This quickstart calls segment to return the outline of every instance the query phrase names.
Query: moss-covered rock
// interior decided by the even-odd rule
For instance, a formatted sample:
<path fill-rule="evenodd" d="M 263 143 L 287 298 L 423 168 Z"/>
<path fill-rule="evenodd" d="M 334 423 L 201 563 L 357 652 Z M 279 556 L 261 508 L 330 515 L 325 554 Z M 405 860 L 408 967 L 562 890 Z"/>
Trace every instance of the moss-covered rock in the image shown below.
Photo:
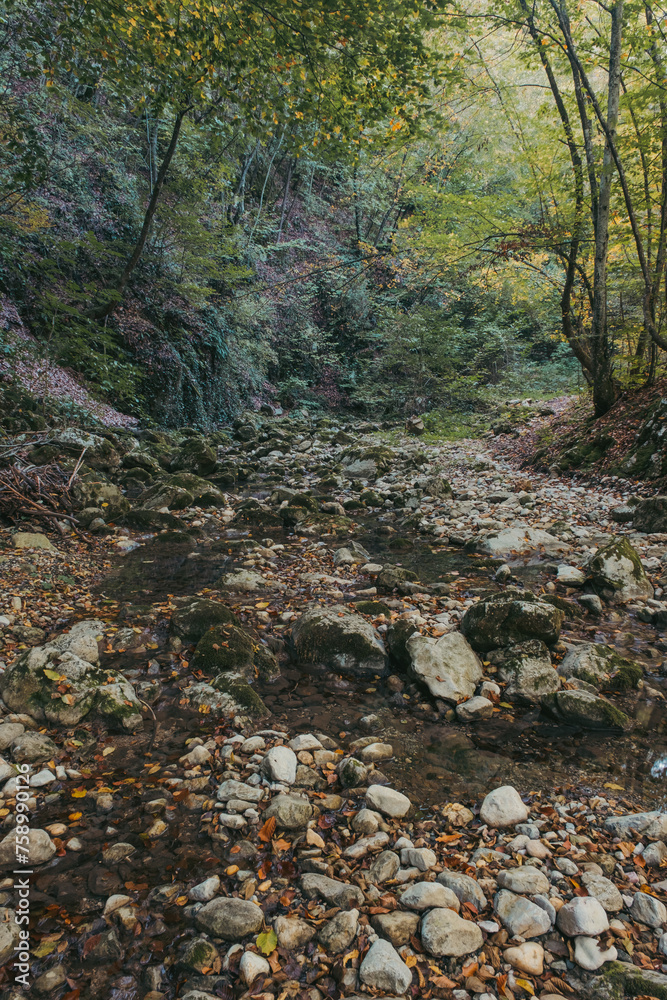
<path fill-rule="evenodd" d="M 542 697 L 558 690 L 560 686 L 560 679 L 552 664 L 547 646 L 541 641 L 533 639 L 512 646 L 507 650 L 499 669 L 500 679 L 508 684 L 504 694 L 508 699 L 530 704 L 538 704 Z"/>
<path fill-rule="evenodd" d="M 601 975 L 596 976 L 581 991 L 582 1000 L 627 1000 L 640 997 L 653 998 L 657 1000 L 667 1000 L 667 975 L 648 969 L 642 969 L 629 963 L 615 962 L 608 964 Z"/>
<path fill-rule="evenodd" d="M 116 520 L 129 512 L 130 504 L 116 485 L 92 473 L 88 472 L 74 480 L 71 492 L 78 509 L 97 507 L 104 509 L 106 520 Z"/>
<path fill-rule="evenodd" d="M 630 729 L 630 720 L 623 712 L 606 699 L 587 690 L 562 690 L 546 696 L 542 701 L 543 708 L 551 715 L 565 723 L 582 728 L 594 730 L 619 728 L 625 730 Z"/>
<path fill-rule="evenodd" d="M 261 698 L 243 676 L 232 674 L 228 675 L 220 674 L 213 683 L 198 682 L 186 687 L 183 692 L 183 702 L 198 711 L 218 717 L 230 717 L 235 720 L 235 724 L 241 725 L 250 720 L 267 716 L 269 712 Z"/>
<path fill-rule="evenodd" d="M 660 495 L 641 500 L 631 511 L 630 518 L 633 523 L 633 527 L 638 531 L 650 533 L 667 532 L 667 496 Z"/>
<path fill-rule="evenodd" d="M 135 508 L 128 511 L 121 517 L 117 519 L 119 524 L 141 531 L 153 532 L 165 529 L 182 530 L 186 528 L 186 523 L 174 515 L 143 508 Z"/>
<path fill-rule="evenodd" d="M 384 638 L 391 665 L 402 672 L 407 672 L 411 665 L 411 657 L 407 647 L 408 639 L 419 631 L 414 624 L 406 620 L 396 620 L 386 631 Z"/>
<path fill-rule="evenodd" d="M 537 598 L 531 592 L 509 589 L 499 594 L 495 594 L 471 606 L 466 612 L 461 623 L 461 631 L 475 650 L 485 651 L 522 642 L 537 638 L 549 646 L 558 640 L 564 614 L 559 610 Z"/>
<path fill-rule="evenodd" d="M 215 450 L 203 439 L 196 437 L 189 437 L 179 448 L 171 463 L 171 470 L 176 471 L 184 471 L 193 473 L 199 476 L 205 476 L 213 474 L 216 470 L 217 464 L 217 455 Z"/>
<path fill-rule="evenodd" d="M 253 674 L 253 641 L 249 633 L 237 625 L 229 624 L 218 624 L 209 628 L 198 642 L 190 663 L 192 669 L 201 671 L 209 676 L 232 671 L 247 676 Z"/>
<path fill-rule="evenodd" d="M 643 670 L 639 663 L 621 656 L 611 647 L 603 644 L 586 643 L 575 647 L 569 651 L 559 666 L 558 673 L 565 678 L 575 677 L 597 687 L 609 686 L 619 690 L 636 689 L 643 677 Z"/>
<path fill-rule="evenodd" d="M 194 497 L 191 492 L 168 482 L 159 482 L 145 490 L 138 498 L 139 505 L 147 509 L 159 510 L 163 508 L 182 510 L 193 505 Z"/>
<path fill-rule="evenodd" d="M 356 602 L 355 606 L 355 610 L 362 614 L 377 617 L 382 615 L 389 617 L 391 613 L 391 609 L 384 602 L 377 600 L 364 600 Z"/>
<path fill-rule="evenodd" d="M 385 565 L 377 577 L 377 587 L 380 592 L 390 593 L 404 583 L 417 581 L 417 574 L 403 567 L 389 565 Z"/>
<path fill-rule="evenodd" d="M 313 609 L 307 612 L 297 621 L 292 630 L 292 641 L 296 659 L 301 662 L 321 664 L 339 673 L 355 673 L 359 674 L 382 673 L 385 667 L 385 649 L 375 629 L 362 617 L 349 611 L 344 605 Z"/>
<path fill-rule="evenodd" d="M 636 598 L 653 598 L 653 587 L 645 573 L 639 555 L 626 537 L 619 537 L 597 551 L 587 562 L 585 568 L 588 575 L 600 595 L 612 603 L 624 603 Z"/>
<path fill-rule="evenodd" d="M 172 615 L 170 626 L 170 633 L 188 642 L 198 642 L 212 627 L 220 625 L 238 625 L 238 619 L 230 609 L 220 602 L 204 598 L 194 598 L 181 605 Z"/>

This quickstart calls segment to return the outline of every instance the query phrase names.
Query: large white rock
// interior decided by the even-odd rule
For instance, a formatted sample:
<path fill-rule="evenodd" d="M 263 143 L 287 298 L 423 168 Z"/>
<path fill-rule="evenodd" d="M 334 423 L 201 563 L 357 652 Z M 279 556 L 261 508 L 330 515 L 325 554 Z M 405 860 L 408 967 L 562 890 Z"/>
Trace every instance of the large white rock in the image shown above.
<path fill-rule="evenodd" d="M 270 966 L 267 960 L 255 952 L 246 951 L 241 958 L 239 965 L 239 971 L 244 982 L 249 986 L 260 976 L 267 976 L 270 972 Z"/>
<path fill-rule="evenodd" d="M 370 988 L 395 996 L 400 996 L 405 993 L 412 981 L 412 973 L 389 941 L 379 939 L 373 943 L 361 964 L 359 972 L 361 981 Z"/>
<path fill-rule="evenodd" d="M 580 936 L 575 939 L 575 947 L 574 958 L 576 963 L 582 968 L 588 971 L 594 971 L 601 967 L 605 962 L 612 961 L 616 961 L 618 955 L 616 947 L 613 945 L 607 949 L 602 949 L 598 940 L 593 937 Z"/>
<path fill-rule="evenodd" d="M 262 772 L 274 781 L 292 785 L 296 780 L 297 757 L 293 750 L 285 746 L 276 746 L 269 750 L 264 757 L 261 766 Z"/>
<path fill-rule="evenodd" d="M 50 860 L 56 851 L 56 846 L 46 831 L 41 829 L 31 828 L 28 834 L 28 845 L 24 848 L 19 842 L 19 851 L 26 853 L 30 865 L 42 864 Z M 17 832 L 13 829 L 0 843 L 0 869 L 14 868 L 17 863 Z"/>
<path fill-rule="evenodd" d="M 458 912 L 460 908 L 459 900 L 453 891 L 439 882 L 420 882 L 412 885 L 400 896 L 400 902 L 403 907 L 420 912 L 436 908 L 442 908 L 451 909 Z"/>
<path fill-rule="evenodd" d="M 551 919 L 548 913 L 536 904 L 522 896 L 517 895 L 508 890 L 503 889 L 498 892 L 494 900 L 494 911 L 512 936 L 520 936 L 526 939 L 537 937 L 548 932 L 551 927 Z"/>
<path fill-rule="evenodd" d="M 369 786 L 366 792 L 366 803 L 372 809 L 380 812 L 392 818 L 402 818 L 407 814 L 411 806 L 409 798 L 396 790 L 377 784 Z"/>
<path fill-rule="evenodd" d="M 500 786 L 487 794 L 480 809 L 480 817 L 484 823 L 492 827 L 501 828 L 514 826 L 527 820 L 529 812 L 528 807 L 523 803 L 517 790 L 512 786 Z"/>
<path fill-rule="evenodd" d="M 565 904 L 559 911 L 557 917 L 557 925 L 560 931 L 569 937 L 576 937 L 581 936 L 594 937 L 605 932 L 609 927 L 608 917 L 604 909 L 598 900 L 590 897 L 575 897 Z"/>
<path fill-rule="evenodd" d="M 509 948 L 505 950 L 504 955 L 505 960 L 514 968 L 532 975 L 541 976 L 543 972 L 544 952 L 543 946 L 536 942 L 526 942 L 518 946 Z"/>
<path fill-rule="evenodd" d="M 433 638 L 416 634 L 410 637 L 407 643 L 407 650 L 411 660 L 411 670 L 415 677 L 426 685 L 433 696 L 454 702 L 471 698 L 474 694 L 477 684 L 483 677 L 482 665 L 477 655 L 460 632 L 452 632 L 437 638 Z"/>
<path fill-rule="evenodd" d="M 513 552 L 522 554 L 543 548 L 547 554 L 565 553 L 571 550 L 570 546 L 544 530 L 527 527 L 509 527 L 492 533 L 486 536 L 478 546 L 479 550 L 495 556 L 505 555 Z"/>

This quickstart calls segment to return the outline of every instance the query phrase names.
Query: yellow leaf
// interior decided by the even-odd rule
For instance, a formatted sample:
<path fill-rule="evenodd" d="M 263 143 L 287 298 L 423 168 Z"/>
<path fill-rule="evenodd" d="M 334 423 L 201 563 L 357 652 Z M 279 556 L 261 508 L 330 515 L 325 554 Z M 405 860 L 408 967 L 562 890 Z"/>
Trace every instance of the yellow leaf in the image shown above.
<path fill-rule="evenodd" d="M 534 997 L 535 993 L 533 986 L 528 980 L 517 978 L 515 981 L 517 985 L 527 992 Z"/>
<path fill-rule="evenodd" d="M 64 675 L 62 675 L 58 672 L 44 667 L 43 671 L 44 675 L 50 680 L 55 681 L 65 680 Z"/>
<path fill-rule="evenodd" d="M 109 746 L 104 748 L 103 752 L 103 756 L 107 756 L 113 753 L 114 753 L 116 748 L 111 746 Z"/>
<path fill-rule="evenodd" d="M 417 959 L 415 955 L 408 955 L 405 959 L 405 963 L 408 968 L 413 968 L 417 963 Z"/>
<path fill-rule="evenodd" d="M 604 783 L 604 788 L 612 790 L 623 791 L 625 787 L 612 782 Z"/>
<path fill-rule="evenodd" d="M 72 794 L 72 797 L 78 798 L 82 798 L 86 796 L 86 789 L 74 789 L 71 794 Z"/>

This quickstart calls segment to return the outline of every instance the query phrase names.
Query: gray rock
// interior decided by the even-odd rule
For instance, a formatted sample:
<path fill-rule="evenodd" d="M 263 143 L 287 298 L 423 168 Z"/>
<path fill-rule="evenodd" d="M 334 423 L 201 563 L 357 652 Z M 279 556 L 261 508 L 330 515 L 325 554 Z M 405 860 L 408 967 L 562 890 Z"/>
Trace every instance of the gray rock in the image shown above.
<path fill-rule="evenodd" d="M 607 913 L 612 913 L 620 911 L 623 907 L 623 900 L 621 894 L 614 884 L 608 878 L 595 872 L 588 871 L 581 874 L 581 881 L 590 896 L 597 899 Z"/>
<path fill-rule="evenodd" d="M 367 986 L 372 989 L 399 996 L 405 993 L 412 981 L 412 973 L 389 942 L 379 938 L 371 946 L 361 964 L 359 972 L 361 981 Z"/>
<path fill-rule="evenodd" d="M 642 854 L 644 860 L 648 866 L 658 868 L 667 861 L 667 846 L 661 840 L 646 846 Z"/>
<path fill-rule="evenodd" d="M 59 751 L 54 741 L 44 734 L 35 732 L 25 732 L 14 741 L 11 749 L 13 760 L 17 763 L 40 763 L 59 756 Z"/>
<path fill-rule="evenodd" d="M 635 598 L 653 598 L 653 588 L 643 568 L 640 557 L 627 538 L 623 536 L 616 539 L 599 549 L 586 563 L 585 568 L 596 589 L 611 603 L 624 603 Z"/>
<path fill-rule="evenodd" d="M 542 704 L 544 709 L 558 720 L 590 730 L 614 728 L 628 729 L 630 725 L 627 715 L 606 699 L 590 691 L 584 690 L 562 690 L 543 697 Z"/>
<path fill-rule="evenodd" d="M 594 937 L 609 929 L 609 923 L 606 912 L 598 900 L 590 897 L 575 897 L 568 902 L 557 912 L 557 928 L 568 937 L 575 937 L 580 935 Z"/>
<path fill-rule="evenodd" d="M 667 920 L 667 909 L 663 903 L 659 900 L 647 893 L 638 892 L 634 895 L 630 913 L 631 917 L 635 920 L 650 927 L 654 928 L 661 927 Z"/>
<path fill-rule="evenodd" d="M 476 881 L 471 877 L 461 873 L 450 871 L 444 871 L 437 876 L 437 881 L 453 891 L 461 903 L 467 903 L 471 904 L 480 912 L 485 908 L 487 901 L 483 891 Z"/>
<path fill-rule="evenodd" d="M 395 947 L 399 947 L 410 942 L 411 937 L 417 932 L 420 918 L 418 913 L 395 911 L 391 913 L 374 915 L 371 919 L 372 926 L 380 936 L 387 939 Z"/>
<path fill-rule="evenodd" d="M 432 638 L 418 634 L 412 635 L 407 642 L 407 650 L 411 660 L 411 669 L 414 676 L 425 684 L 433 696 L 455 702 L 473 697 L 476 687 L 483 675 L 481 662 L 464 637 L 458 632 L 452 632 L 437 638 Z"/>
<path fill-rule="evenodd" d="M 381 849 L 387 845 L 389 839 L 388 834 L 382 831 L 379 831 L 371 835 L 360 839 L 352 844 L 343 851 L 343 857 L 354 860 L 362 858 L 367 854 Z"/>
<path fill-rule="evenodd" d="M 301 876 L 300 881 L 301 888 L 307 899 L 322 899 L 334 906 L 338 906 L 345 909 L 349 909 L 363 905 L 364 899 L 363 893 L 357 886 L 338 881 L 323 875 L 309 873 Z"/>
<path fill-rule="evenodd" d="M 438 882 L 419 882 L 410 886 L 400 897 L 400 905 L 408 909 L 420 912 L 434 908 L 442 908 L 451 909 L 458 913 L 461 906 L 458 898 L 452 890 Z"/>
<path fill-rule="evenodd" d="M 510 527 L 488 534 L 478 546 L 479 551 L 498 557 L 512 553 L 528 553 L 542 548 L 547 554 L 554 555 L 570 551 L 570 546 L 560 541 L 553 535 L 543 530 L 529 527 Z"/>
<path fill-rule="evenodd" d="M 17 739 L 24 733 L 25 727 L 20 723 L 12 723 L 6 722 L 0 725 L 0 752 L 5 750 Z"/>
<path fill-rule="evenodd" d="M 20 850 L 27 854 L 28 865 L 37 865 L 44 864 L 52 858 L 56 851 L 56 846 L 46 831 L 38 828 L 30 828 L 28 834 L 28 846 L 19 843 Z M 0 842 L 0 870 L 6 870 L 16 867 L 17 861 L 17 834 L 15 830 L 11 830 Z"/>
<path fill-rule="evenodd" d="M 269 805 L 262 815 L 265 820 L 275 816 L 278 827 L 290 830 L 300 829 L 305 827 L 313 815 L 313 807 L 307 799 L 293 794 L 279 794 L 272 799 Z"/>
<path fill-rule="evenodd" d="M 374 884 L 380 884 L 395 877 L 400 867 L 400 863 L 399 856 L 392 851 L 383 851 L 374 859 L 367 876 L 368 881 Z"/>
<path fill-rule="evenodd" d="M 238 941 L 248 935 L 258 933 L 263 925 L 264 917 L 261 908 L 252 902 L 232 897 L 219 897 L 204 905 L 197 913 L 195 919 L 198 928 L 215 937 L 221 938 L 226 941 Z"/>
<path fill-rule="evenodd" d="M 546 644 L 539 640 L 530 640 L 510 647 L 499 669 L 499 678 L 508 684 L 504 693 L 507 698 L 525 703 L 538 703 L 543 696 L 559 689 L 560 679 L 552 664 Z"/>
<path fill-rule="evenodd" d="M 497 883 L 500 888 L 509 890 L 518 894 L 534 895 L 549 892 L 550 882 L 546 875 L 537 868 L 531 865 L 526 865 L 518 868 L 502 871 L 497 875 Z"/>
<path fill-rule="evenodd" d="M 327 608 L 316 608 L 305 613 L 292 628 L 292 640 L 296 656 L 300 662 L 321 664 L 339 673 L 376 674 L 385 670 L 385 650 L 379 635 L 369 622 L 343 605 L 335 605 Z"/>
<path fill-rule="evenodd" d="M 508 890 L 503 889 L 498 892 L 494 900 L 494 911 L 509 932 L 512 937 L 520 936 L 526 939 L 537 937 L 548 932 L 551 927 L 551 921 L 549 915 L 539 906 L 521 896 L 516 895 Z"/>
<path fill-rule="evenodd" d="M 5 965 L 14 954 L 14 947 L 19 941 L 19 935 L 20 927 L 16 922 L 16 916 L 14 911 L 3 906 L 0 910 L 0 966 Z"/>
<path fill-rule="evenodd" d="M 14 548 L 23 549 L 42 549 L 51 552 L 57 552 L 56 548 L 51 542 L 46 535 L 40 532 L 17 532 L 12 535 L 12 543 Z"/>
<path fill-rule="evenodd" d="M 457 717 L 463 722 L 470 722 L 481 721 L 489 718 L 493 715 L 494 709 L 494 703 L 485 697 L 481 696 L 475 696 L 457 705 L 456 710 Z"/>
<path fill-rule="evenodd" d="M 437 862 L 437 857 L 435 853 L 428 848 L 403 848 L 401 851 L 401 864 L 405 867 L 414 867 L 424 872 L 429 870 L 435 866 Z"/>
<path fill-rule="evenodd" d="M 356 936 L 359 916 L 359 910 L 355 908 L 350 910 L 340 912 L 330 920 L 323 925 L 318 934 L 319 943 L 331 954 L 337 954 L 348 949 Z"/>
<path fill-rule="evenodd" d="M 317 929 L 300 918 L 296 917 L 279 916 L 275 918 L 273 925 L 278 939 L 279 946 L 290 951 L 297 951 L 304 947 L 314 936 Z"/>
<path fill-rule="evenodd" d="M 264 796 L 264 789 L 254 786 L 232 779 L 227 779 L 220 784 L 217 791 L 217 798 L 221 801 L 227 801 L 231 799 L 239 799 L 251 803 L 258 803 Z"/>
<path fill-rule="evenodd" d="M 297 757 L 293 750 L 285 746 L 275 746 L 266 753 L 262 761 L 261 770 L 270 780 L 290 785 L 294 784 L 296 779 Z"/>
<path fill-rule="evenodd" d="M 564 614 L 551 605 L 538 599 L 528 592 L 509 589 L 472 605 L 464 614 L 461 624 L 461 631 L 474 649 L 482 652 L 523 642 L 532 639 L 538 639 L 551 646 L 558 639 Z"/>
<path fill-rule="evenodd" d="M 402 818 L 407 814 L 411 806 L 410 800 L 404 794 L 382 785 L 374 784 L 369 786 L 366 792 L 366 803 L 372 809 L 392 818 Z"/>
<path fill-rule="evenodd" d="M 344 788 L 357 788 L 367 783 L 368 767 L 356 758 L 352 757 L 345 757 L 339 761 L 336 767 L 336 771 Z"/>
<path fill-rule="evenodd" d="M 611 835 L 620 839 L 626 840 L 634 836 L 645 836 L 650 840 L 667 839 L 667 814 L 657 810 L 652 811 L 608 817 L 604 824 L 605 828 Z"/>
<path fill-rule="evenodd" d="M 422 944 L 429 953 L 437 957 L 445 956 L 460 957 L 477 952 L 483 946 L 483 936 L 479 927 L 471 921 L 463 919 L 451 909 L 432 909 L 422 918 L 421 927 L 421 934 Z"/>
<path fill-rule="evenodd" d="M 501 786 L 487 794 L 480 809 L 480 817 L 484 823 L 496 828 L 502 828 L 514 826 L 518 823 L 523 823 L 528 817 L 529 811 L 527 806 L 523 803 L 517 790 L 511 786 Z"/>

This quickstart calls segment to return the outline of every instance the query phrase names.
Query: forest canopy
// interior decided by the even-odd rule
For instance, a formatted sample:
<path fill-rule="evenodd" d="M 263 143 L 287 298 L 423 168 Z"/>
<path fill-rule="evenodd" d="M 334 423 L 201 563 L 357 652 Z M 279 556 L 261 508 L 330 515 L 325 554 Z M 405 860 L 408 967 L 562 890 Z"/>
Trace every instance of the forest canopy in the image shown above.
<path fill-rule="evenodd" d="M 282 403 L 391 414 L 483 408 L 494 393 L 588 390 L 595 415 L 605 414 L 620 393 L 656 379 L 664 366 L 667 240 L 667 111 L 664 12 L 648 3 L 540 0 L 410 3 L 370 0 L 310 4 L 237 2 L 57 3 L 2 3 L 0 25 L 3 99 L 0 108 L 0 276 L 6 351 L 53 358 L 81 375 L 96 394 L 132 414 L 166 424 L 215 425 L 254 399 L 271 397 Z"/>

